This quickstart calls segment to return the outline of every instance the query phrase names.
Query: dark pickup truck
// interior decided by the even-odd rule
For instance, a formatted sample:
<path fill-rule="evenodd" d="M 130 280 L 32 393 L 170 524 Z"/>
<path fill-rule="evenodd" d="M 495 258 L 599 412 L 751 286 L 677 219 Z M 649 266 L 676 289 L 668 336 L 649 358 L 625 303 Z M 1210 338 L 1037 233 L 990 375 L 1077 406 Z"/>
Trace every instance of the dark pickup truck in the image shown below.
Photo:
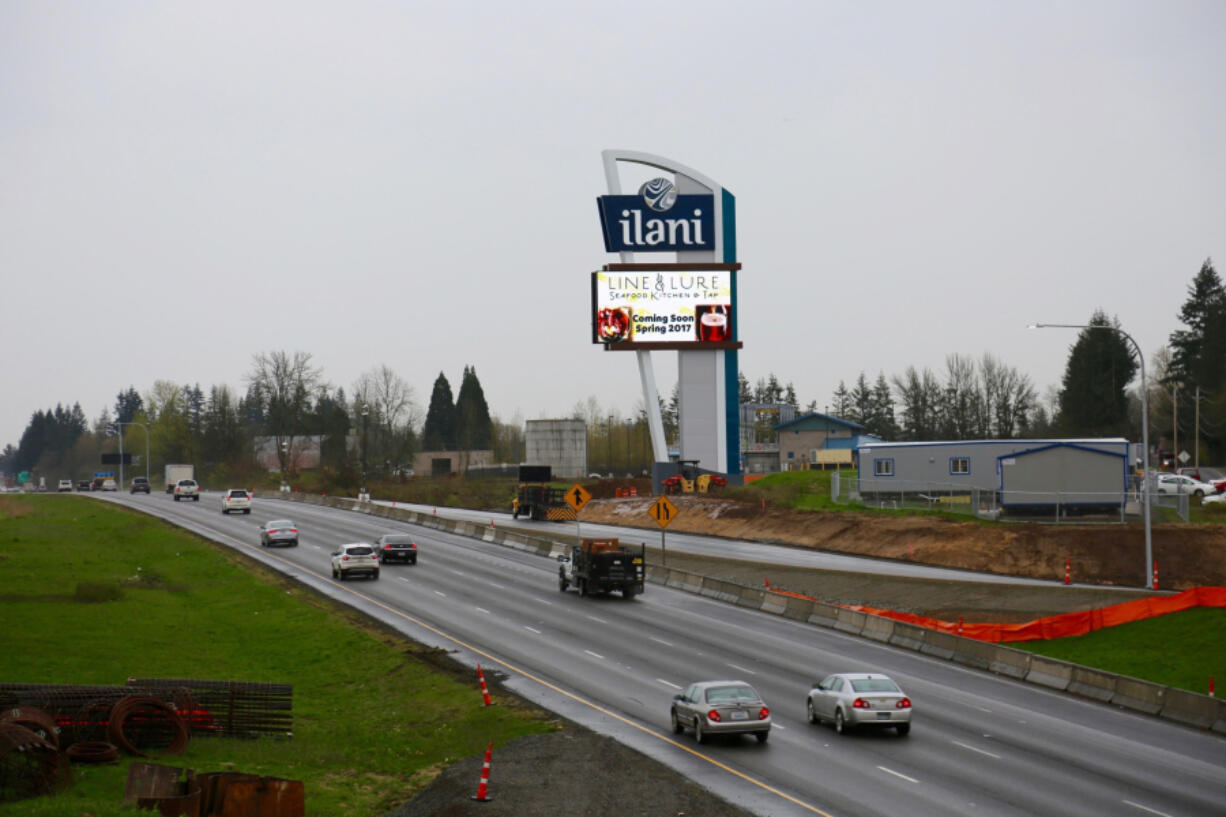
<path fill-rule="evenodd" d="M 381 563 L 402 562 L 416 565 L 418 553 L 417 547 L 410 536 L 403 534 L 387 534 L 380 537 L 375 544 L 375 550 Z"/>

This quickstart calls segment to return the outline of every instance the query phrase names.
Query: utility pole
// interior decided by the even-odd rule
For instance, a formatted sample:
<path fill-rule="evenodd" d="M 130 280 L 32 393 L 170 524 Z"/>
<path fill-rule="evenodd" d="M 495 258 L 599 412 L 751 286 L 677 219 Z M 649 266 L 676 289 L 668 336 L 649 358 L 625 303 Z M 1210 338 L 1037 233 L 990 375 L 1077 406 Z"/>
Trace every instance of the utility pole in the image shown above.
<path fill-rule="evenodd" d="M 1172 391 L 1173 435 L 1172 454 L 1174 461 L 1173 469 L 1177 474 L 1179 467 L 1178 424 L 1177 416 L 1178 410 L 1177 394 L 1178 392 L 1178 385 L 1174 383 Z"/>

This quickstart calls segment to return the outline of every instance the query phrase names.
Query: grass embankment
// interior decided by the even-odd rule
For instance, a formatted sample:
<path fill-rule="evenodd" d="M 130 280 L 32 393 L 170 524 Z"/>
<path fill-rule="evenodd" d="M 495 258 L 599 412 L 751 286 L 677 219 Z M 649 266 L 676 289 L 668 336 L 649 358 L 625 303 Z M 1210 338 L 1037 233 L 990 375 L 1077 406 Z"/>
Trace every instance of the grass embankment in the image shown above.
<path fill-rule="evenodd" d="M 172 677 L 293 684 L 294 735 L 287 739 L 193 738 L 184 755 L 158 761 L 204 771 L 239 771 L 304 781 L 308 815 L 377 815 L 405 800 L 446 764 L 522 735 L 552 730 L 547 716 L 506 698 L 495 708 L 484 708 L 476 680 L 454 670 L 437 653 L 365 624 L 361 617 L 223 549 L 152 518 L 77 496 L 0 497 L 0 603 L 4 612 L 0 636 L 1 682 L 122 685 L 127 677 Z M 130 757 L 117 766 L 75 767 L 73 787 L 61 795 L 0 805 L 0 816 L 44 817 L 132 815 L 121 804 Z"/>
<path fill-rule="evenodd" d="M 1087 635 L 1046 641 L 1023 642 L 1008 645 L 1041 655 L 1204 694 L 1208 692 L 1209 677 L 1213 676 L 1219 684 L 1226 684 L 1226 642 L 1221 634 L 1226 630 L 1226 608 L 1198 608 L 1179 613 L 1162 616 L 1096 631 Z"/>

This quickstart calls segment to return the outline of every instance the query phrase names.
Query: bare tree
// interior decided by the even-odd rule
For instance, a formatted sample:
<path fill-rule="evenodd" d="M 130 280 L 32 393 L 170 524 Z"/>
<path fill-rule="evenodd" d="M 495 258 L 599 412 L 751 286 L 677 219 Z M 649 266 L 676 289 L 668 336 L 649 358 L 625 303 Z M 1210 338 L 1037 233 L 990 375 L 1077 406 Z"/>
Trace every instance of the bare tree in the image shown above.
<path fill-rule="evenodd" d="M 267 434 L 273 438 L 283 476 L 287 470 L 296 437 L 304 433 L 312 395 L 320 381 L 321 373 L 319 369 L 311 365 L 311 354 L 302 352 L 275 351 L 254 355 L 252 371 L 247 376 L 247 381 L 261 395 L 261 401 L 266 408 L 265 422 Z"/>
<path fill-rule="evenodd" d="M 409 445 L 413 438 L 413 431 L 421 417 L 420 407 L 415 402 L 413 388 L 391 368 L 385 364 L 361 374 L 354 386 L 355 404 L 359 413 L 367 406 L 377 425 L 383 457 L 393 465 L 401 465 L 408 454 Z"/>

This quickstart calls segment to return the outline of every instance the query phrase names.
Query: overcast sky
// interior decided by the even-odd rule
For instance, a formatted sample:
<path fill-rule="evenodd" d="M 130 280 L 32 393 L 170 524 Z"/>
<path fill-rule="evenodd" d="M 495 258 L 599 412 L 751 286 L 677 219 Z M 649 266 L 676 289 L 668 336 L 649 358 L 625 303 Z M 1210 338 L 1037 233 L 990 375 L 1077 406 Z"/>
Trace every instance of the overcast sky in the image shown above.
<path fill-rule="evenodd" d="M 1075 331 L 1027 331 L 1033 321 L 1085 323 L 1098 308 L 1117 318 L 1151 358 L 1176 328 L 1188 286 L 1207 256 L 1226 264 L 1226 2 L 1082 2 L 542 2 L 55 2 L 0 2 L 0 444 L 17 443 L 33 411 L 78 401 L 91 421 L 129 385 L 146 394 L 155 380 L 242 388 L 257 351 L 309 351 L 329 381 L 349 391 L 360 373 L 385 362 L 412 384 L 423 410 L 440 370 L 457 391 L 464 366 L 474 365 L 493 413 L 505 421 L 563 416 L 589 397 L 626 415 L 642 400 L 633 356 L 590 344 L 589 271 L 617 258 L 604 252 L 594 198 L 606 191 L 599 151 L 614 147 L 664 155 L 720 181 L 737 197 L 741 370 L 751 382 L 772 372 L 823 408 L 840 381 L 943 366 L 947 354 L 992 355 L 1030 376 L 1040 394 L 1059 382 Z M 676 377 L 675 353 L 655 353 L 659 387 L 666 395 Z"/>

